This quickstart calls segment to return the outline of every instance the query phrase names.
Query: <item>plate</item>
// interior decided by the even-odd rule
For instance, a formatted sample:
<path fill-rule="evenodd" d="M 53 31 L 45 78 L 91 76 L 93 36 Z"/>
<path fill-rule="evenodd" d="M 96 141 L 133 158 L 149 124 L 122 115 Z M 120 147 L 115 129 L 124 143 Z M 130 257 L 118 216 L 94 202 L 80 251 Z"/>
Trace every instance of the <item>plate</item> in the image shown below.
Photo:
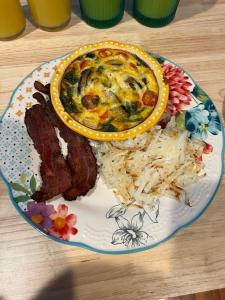
<path fill-rule="evenodd" d="M 84 197 L 72 202 L 67 202 L 61 197 L 55 198 L 51 201 L 40 204 L 30 200 L 30 196 L 38 187 L 40 183 L 39 168 L 39 158 L 27 133 L 24 123 L 25 108 L 29 108 L 36 102 L 32 97 L 34 80 L 38 80 L 45 84 L 49 83 L 54 72 L 62 57 L 43 64 L 28 75 L 18 86 L 12 95 L 7 109 L 1 118 L 0 129 L 0 174 L 7 188 L 11 202 L 22 217 L 31 225 L 49 238 L 73 246 L 78 246 L 101 253 L 122 254 L 146 250 L 152 248 L 169 239 L 179 230 L 191 224 L 200 217 L 212 201 L 218 189 L 223 174 L 224 136 L 223 126 L 213 103 L 209 97 L 194 81 L 188 74 L 175 64 L 164 58 L 151 53 L 163 65 L 164 73 L 170 80 L 170 97 L 174 102 L 168 107 L 168 114 L 174 114 L 180 110 L 178 121 L 179 126 L 185 126 L 191 135 L 198 137 L 207 143 L 210 154 L 202 156 L 207 174 L 198 184 L 190 186 L 188 190 L 191 206 L 175 200 L 158 199 L 150 206 L 142 208 L 134 207 L 127 208 L 121 207 L 113 193 L 108 189 L 99 176 L 96 187 Z M 58 220 L 63 220 L 64 228 Z M 182 94 L 185 88 L 187 97 Z"/>

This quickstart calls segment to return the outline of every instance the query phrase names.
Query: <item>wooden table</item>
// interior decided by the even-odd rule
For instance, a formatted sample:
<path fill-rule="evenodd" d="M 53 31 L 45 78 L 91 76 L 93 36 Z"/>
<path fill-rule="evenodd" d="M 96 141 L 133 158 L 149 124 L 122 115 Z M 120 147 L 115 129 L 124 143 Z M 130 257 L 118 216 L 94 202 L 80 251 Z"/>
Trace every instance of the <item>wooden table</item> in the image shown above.
<path fill-rule="evenodd" d="M 225 181 L 224 179 L 215 200 L 206 212 L 195 224 L 179 233 L 176 237 L 162 245 L 150 251 L 122 256 L 117 256 L 96 254 L 79 248 L 66 246 L 50 241 L 29 226 L 18 214 L 9 202 L 9 198 L 2 183 L 0 183 L 0 300 L 26 300 L 63 299 L 67 300 L 110 299 L 147 299 L 151 300 L 225 287 Z M 88 42 L 110 39 L 134 43 L 174 60 L 192 74 L 193 76 L 214 100 L 219 111 L 224 116 L 225 92 L 225 0 L 182 0 L 176 20 L 169 26 L 159 29 L 150 29 L 139 24 L 132 18 L 129 4 L 124 18 L 118 26 L 107 30 L 97 30 L 86 25 L 77 15 L 73 15 L 70 25 L 65 30 L 55 33 L 45 32 L 35 28 L 28 20 L 26 30 L 22 37 L 10 42 L 0 42 L 0 111 L 4 109 L 14 88 L 28 72 L 40 64 Z"/>

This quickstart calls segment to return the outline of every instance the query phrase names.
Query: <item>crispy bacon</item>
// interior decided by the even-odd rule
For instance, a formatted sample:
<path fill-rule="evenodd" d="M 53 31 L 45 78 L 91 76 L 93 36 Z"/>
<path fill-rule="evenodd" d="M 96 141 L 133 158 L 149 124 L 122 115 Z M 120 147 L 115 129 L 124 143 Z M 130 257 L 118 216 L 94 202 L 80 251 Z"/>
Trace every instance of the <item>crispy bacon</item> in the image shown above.
<path fill-rule="evenodd" d="M 50 95 L 50 84 L 45 85 L 38 81 L 35 81 L 34 84 L 35 89 L 42 93 L 47 94 L 45 95 Z"/>
<path fill-rule="evenodd" d="M 32 199 L 38 202 L 46 201 L 68 190 L 71 186 L 71 173 L 69 168 L 66 162 L 61 153 L 61 151 L 55 131 L 55 130 L 48 117 L 45 110 L 41 105 L 38 104 L 33 106 L 28 110 L 26 110 L 25 117 L 25 122 L 27 129 L 29 135 L 33 141 L 35 148 L 39 154 L 41 159 L 40 173 L 43 181 L 41 188 L 32 195 Z"/>
<path fill-rule="evenodd" d="M 63 139 L 68 145 L 68 150 L 67 161 L 71 170 L 72 178 L 72 187 L 66 191 L 63 195 L 66 200 L 74 200 L 77 196 L 84 195 L 95 185 L 97 174 L 97 167 L 96 160 L 88 141 L 85 137 L 77 134 L 67 127 L 59 118 L 55 112 L 53 108 L 52 104 L 49 100 L 47 103 L 49 117 L 53 125 L 59 129 L 60 135 Z"/>
<path fill-rule="evenodd" d="M 88 141 L 86 138 L 74 132 L 65 125 L 60 119 L 57 115 L 54 109 L 50 100 L 45 105 L 43 102 L 44 97 L 39 93 L 35 93 L 35 98 L 44 106 L 50 120 L 53 126 L 58 128 L 60 135 L 63 139 L 68 145 L 68 149 L 67 162 L 71 170 L 72 178 L 72 187 L 63 193 L 64 198 L 70 201 L 76 199 L 77 196 L 84 195 L 92 188 L 94 187 L 96 181 L 97 175 L 97 167 L 96 160 Z M 44 89 L 42 86 L 41 88 L 42 92 Z M 36 86 L 37 89 L 37 83 Z"/>

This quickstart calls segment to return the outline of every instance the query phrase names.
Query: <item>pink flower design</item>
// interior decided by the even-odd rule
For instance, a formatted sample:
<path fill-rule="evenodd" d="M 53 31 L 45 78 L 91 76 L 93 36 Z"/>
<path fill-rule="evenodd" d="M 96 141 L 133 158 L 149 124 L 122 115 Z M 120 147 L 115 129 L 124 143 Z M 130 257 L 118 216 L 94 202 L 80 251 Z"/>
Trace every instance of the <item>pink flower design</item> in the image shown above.
<path fill-rule="evenodd" d="M 77 228 L 73 227 L 76 224 L 77 220 L 75 214 L 68 214 L 68 206 L 64 204 L 59 204 L 56 212 L 50 215 L 50 219 L 52 220 L 52 226 L 48 231 L 50 234 L 56 237 L 60 238 L 64 240 L 69 240 L 70 236 L 70 234 L 74 235 L 78 232 Z"/>
<path fill-rule="evenodd" d="M 170 64 L 163 64 L 162 67 L 164 72 L 164 76 L 167 80 L 169 84 L 169 100 L 166 111 L 168 113 L 171 115 L 175 115 L 176 113 L 181 111 L 184 105 L 190 105 L 191 101 L 191 92 L 189 89 L 190 85 L 191 87 L 191 83 L 189 80 L 188 76 L 185 76 L 183 72 L 177 67 Z"/>
<path fill-rule="evenodd" d="M 207 143 L 206 142 L 203 150 L 204 155 L 205 154 L 209 154 L 213 152 L 213 146 Z"/>

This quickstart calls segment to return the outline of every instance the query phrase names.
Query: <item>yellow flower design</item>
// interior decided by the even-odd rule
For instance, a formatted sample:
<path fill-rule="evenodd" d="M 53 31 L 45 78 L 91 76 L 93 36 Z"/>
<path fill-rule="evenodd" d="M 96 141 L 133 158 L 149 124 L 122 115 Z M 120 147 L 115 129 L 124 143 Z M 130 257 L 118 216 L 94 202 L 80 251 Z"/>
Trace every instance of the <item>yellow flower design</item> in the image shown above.
<path fill-rule="evenodd" d="M 21 95 L 20 95 L 16 98 L 20 101 L 21 101 L 25 98 Z"/>
<path fill-rule="evenodd" d="M 22 114 L 23 116 L 23 112 L 20 110 L 19 110 L 15 113 L 19 118 Z"/>

